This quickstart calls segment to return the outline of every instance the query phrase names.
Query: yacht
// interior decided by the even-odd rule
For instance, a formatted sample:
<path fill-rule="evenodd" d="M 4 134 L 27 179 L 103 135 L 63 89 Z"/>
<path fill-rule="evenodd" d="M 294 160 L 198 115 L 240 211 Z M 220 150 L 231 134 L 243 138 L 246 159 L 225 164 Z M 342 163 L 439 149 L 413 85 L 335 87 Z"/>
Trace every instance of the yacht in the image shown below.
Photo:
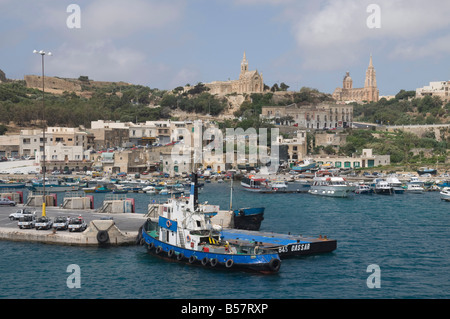
<path fill-rule="evenodd" d="M 386 178 L 386 182 L 392 187 L 395 194 L 402 194 L 405 192 L 405 188 L 403 187 L 403 183 L 395 176 L 388 176 L 390 177 Z"/>
<path fill-rule="evenodd" d="M 351 192 L 354 191 L 355 187 L 350 185 L 343 177 L 329 176 L 323 177 L 319 177 L 315 176 L 313 180 L 313 184 L 308 192 L 311 194 L 316 195 L 334 197 L 348 197 Z"/>
<path fill-rule="evenodd" d="M 376 179 L 374 180 L 373 189 L 375 194 L 390 195 L 394 194 L 394 191 L 392 186 L 386 181 L 382 179 Z"/>
<path fill-rule="evenodd" d="M 411 183 L 407 184 L 407 192 L 412 193 L 423 193 L 424 191 L 424 187 L 417 183 Z"/>

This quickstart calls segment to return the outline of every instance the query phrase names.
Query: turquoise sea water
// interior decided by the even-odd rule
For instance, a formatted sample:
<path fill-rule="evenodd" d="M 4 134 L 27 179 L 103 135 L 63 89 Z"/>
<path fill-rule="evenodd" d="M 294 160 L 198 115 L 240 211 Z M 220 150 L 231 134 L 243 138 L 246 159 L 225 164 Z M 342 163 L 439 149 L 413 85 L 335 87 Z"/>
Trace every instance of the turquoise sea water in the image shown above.
<path fill-rule="evenodd" d="M 99 248 L 71 247 L 41 244 L 0 241 L 1 256 L 0 261 L 0 298 L 58 298 L 77 299 L 81 298 L 160 299 L 336 299 L 402 298 L 438 299 L 450 297 L 450 243 L 449 239 L 450 213 L 450 203 L 440 201 L 438 192 L 389 196 L 375 195 L 357 195 L 347 199 L 317 197 L 307 194 L 257 194 L 244 191 L 236 181 L 233 196 L 233 207 L 265 206 L 266 210 L 261 230 L 310 236 L 326 235 L 338 240 L 338 249 L 331 253 L 283 260 L 279 274 L 266 276 L 242 272 L 228 272 L 172 263 L 148 255 L 142 246 Z M 207 201 L 225 208 L 229 206 L 229 183 L 217 184 L 207 184 L 199 196 L 200 201 Z M 373 264 L 380 266 L 380 288 L 369 289 L 367 285 L 367 267 Z M 81 273 L 81 287 L 69 289 L 66 282 L 71 273 L 67 272 L 67 267 L 72 264 L 79 265 Z M 128 194 L 136 199 L 137 211 L 143 212 L 154 195 L 140 194 Z M 97 194 L 96 203 L 100 202 L 104 195 Z"/>

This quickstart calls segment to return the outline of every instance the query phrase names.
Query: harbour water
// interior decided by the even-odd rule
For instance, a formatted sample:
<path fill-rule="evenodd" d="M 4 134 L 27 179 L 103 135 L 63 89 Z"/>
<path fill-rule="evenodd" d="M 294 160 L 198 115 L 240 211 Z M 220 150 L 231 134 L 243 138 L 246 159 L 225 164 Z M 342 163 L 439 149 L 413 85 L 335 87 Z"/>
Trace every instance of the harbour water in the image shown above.
<path fill-rule="evenodd" d="M 338 241 L 338 248 L 332 253 L 283 260 L 280 272 L 274 275 L 265 276 L 241 272 L 228 272 L 171 263 L 148 255 L 142 246 L 99 248 L 74 247 L 17 242 L 0 241 L 1 258 L 0 299 L 16 298 L 101 299 L 117 298 L 122 299 L 369 299 L 375 298 L 426 299 L 445 299 L 450 297 L 450 244 L 449 237 L 450 215 L 450 203 L 441 201 L 438 192 L 428 192 L 423 194 L 379 195 L 353 195 L 349 198 L 328 198 L 302 193 L 280 194 L 262 194 L 246 192 L 235 182 L 233 197 L 233 207 L 265 206 L 265 217 L 260 230 L 311 236 L 325 235 Z M 229 206 L 229 183 L 210 183 L 199 193 L 199 199 L 225 208 Z M 135 197 L 137 213 L 144 213 L 149 201 L 165 198 L 153 195 L 132 193 L 126 197 Z M 72 272 L 67 272 L 67 267 L 73 264 L 80 266 L 80 288 L 68 288 L 67 281 Z M 380 288 L 369 288 L 366 281 L 372 273 L 367 271 L 368 265 L 378 265 L 380 269 Z M 95 194 L 97 209 L 104 194 Z"/>

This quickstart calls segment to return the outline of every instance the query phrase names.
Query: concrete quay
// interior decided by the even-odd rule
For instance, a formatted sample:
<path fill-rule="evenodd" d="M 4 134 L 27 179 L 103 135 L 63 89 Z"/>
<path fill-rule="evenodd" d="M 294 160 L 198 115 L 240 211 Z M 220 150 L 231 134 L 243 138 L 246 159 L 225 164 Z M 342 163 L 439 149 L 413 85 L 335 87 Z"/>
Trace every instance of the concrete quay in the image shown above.
<path fill-rule="evenodd" d="M 138 241 L 139 229 L 144 223 L 146 219 L 143 214 L 129 213 L 117 214 L 97 213 L 91 210 L 70 210 L 53 207 L 46 207 L 46 215 L 53 220 L 58 216 L 75 217 L 81 216 L 85 221 L 88 226 L 86 230 L 82 232 L 69 232 L 69 230 L 53 230 L 19 229 L 17 220 L 10 220 L 9 215 L 18 210 L 24 208 L 30 209 L 34 212 L 34 209 L 19 205 L 15 207 L 0 207 L 0 240 L 5 240 L 27 242 L 35 242 L 51 244 L 86 246 L 108 246 L 135 245 Z M 36 210 L 36 217 L 42 216 L 41 208 Z"/>

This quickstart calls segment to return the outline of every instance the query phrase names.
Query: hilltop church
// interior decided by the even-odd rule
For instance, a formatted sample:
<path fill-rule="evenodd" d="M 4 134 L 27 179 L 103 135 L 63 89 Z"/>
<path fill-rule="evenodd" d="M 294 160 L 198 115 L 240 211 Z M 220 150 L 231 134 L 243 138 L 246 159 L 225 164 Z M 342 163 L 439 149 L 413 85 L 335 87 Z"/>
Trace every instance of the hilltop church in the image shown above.
<path fill-rule="evenodd" d="M 369 66 L 366 72 L 365 84 L 364 88 L 353 88 L 353 81 L 351 77 L 349 72 L 347 72 L 344 78 L 342 88 L 337 88 L 334 92 L 332 96 L 336 101 L 343 102 L 378 102 L 379 98 L 379 91 L 377 87 L 376 72 L 373 63 L 372 56 L 370 56 Z"/>
<path fill-rule="evenodd" d="M 238 80 L 222 81 L 216 81 L 209 83 L 207 83 L 204 85 L 210 89 L 209 93 L 214 94 L 225 94 L 236 93 L 240 94 L 245 93 L 263 93 L 264 89 L 264 85 L 262 73 L 261 74 L 256 70 L 250 72 L 248 68 L 249 66 L 248 62 L 245 51 L 241 63 L 241 68 L 240 75 Z"/>

